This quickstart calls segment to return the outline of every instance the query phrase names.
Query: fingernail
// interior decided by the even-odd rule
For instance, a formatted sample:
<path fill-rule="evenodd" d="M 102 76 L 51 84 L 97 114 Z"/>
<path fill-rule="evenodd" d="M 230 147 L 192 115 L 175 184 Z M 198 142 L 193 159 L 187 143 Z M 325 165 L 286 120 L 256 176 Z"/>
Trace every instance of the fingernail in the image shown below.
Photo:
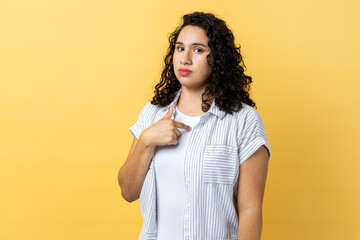
<path fill-rule="evenodd" d="M 191 130 L 193 129 L 190 127 L 188 127 L 189 132 Z"/>

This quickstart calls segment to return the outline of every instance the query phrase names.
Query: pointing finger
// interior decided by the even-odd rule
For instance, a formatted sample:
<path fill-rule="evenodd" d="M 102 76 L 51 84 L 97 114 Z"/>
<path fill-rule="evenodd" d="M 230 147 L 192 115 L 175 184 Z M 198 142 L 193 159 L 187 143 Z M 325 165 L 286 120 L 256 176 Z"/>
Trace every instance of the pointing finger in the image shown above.
<path fill-rule="evenodd" d="M 188 130 L 189 132 L 192 128 L 191 127 L 183 123 L 176 121 L 174 121 L 176 127 L 177 127 Z"/>

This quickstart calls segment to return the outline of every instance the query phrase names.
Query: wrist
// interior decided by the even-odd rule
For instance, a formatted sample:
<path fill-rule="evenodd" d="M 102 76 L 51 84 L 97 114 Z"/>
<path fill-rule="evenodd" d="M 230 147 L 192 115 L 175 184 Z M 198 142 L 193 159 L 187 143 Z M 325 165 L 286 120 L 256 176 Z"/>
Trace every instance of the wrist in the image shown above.
<path fill-rule="evenodd" d="M 154 149 L 156 145 L 152 143 L 151 142 L 147 137 L 145 130 L 140 134 L 140 135 L 138 140 L 143 147 L 150 149 Z"/>

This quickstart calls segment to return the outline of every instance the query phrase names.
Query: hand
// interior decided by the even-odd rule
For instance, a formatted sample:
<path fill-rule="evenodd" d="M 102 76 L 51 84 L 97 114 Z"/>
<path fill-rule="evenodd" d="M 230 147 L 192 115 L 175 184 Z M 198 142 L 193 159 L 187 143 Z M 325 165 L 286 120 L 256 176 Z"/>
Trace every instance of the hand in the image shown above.
<path fill-rule="evenodd" d="M 173 107 L 170 107 L 168 111 L 163 118 L 142 132 L 141 137 L 145 144 L 152 147 L 166 145 L 174 145 L 178 144 L 178 139 L 181 135 L 180 131 L 176 128 L 181 128 L 190 131 L 191 127 L 180 122 L 170 119 L 172 115 L 173 111 Z"/>

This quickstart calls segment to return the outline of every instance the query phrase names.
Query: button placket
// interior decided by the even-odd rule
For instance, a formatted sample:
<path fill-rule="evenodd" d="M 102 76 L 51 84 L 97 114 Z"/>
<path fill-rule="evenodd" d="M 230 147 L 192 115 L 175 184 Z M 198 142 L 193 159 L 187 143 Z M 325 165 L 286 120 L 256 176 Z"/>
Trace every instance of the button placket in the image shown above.
<path fill-rule="evenodd" d="M 192 149 L 194 145 L 194 140 L 192 139 L 202 136 L 204 127 L 204 122 L 208 116 L 203 116 L 205 117 L 201 117 L 200 121 L 196 124 L 192 130 L 192 133 L 189 140 L 189 144 L 187 150 L 184 163 L 184 172 L 186 193 L 185 200 L 184 221 L 184 231 L 185 239 L 190 239 L 190 223 L 191 225 L 190 216 L 191 209 L 190 192 L 190 187 L 191 189 L 190 180 L 191 182 L 190 173 L 190 165 L 191 159 L 194 153 L 194 150 Z"/>
<path fill-rule="evenodd" d="M 190 239 L 190 203 L 190 171 L 189 167 L 190 167 L 191 158 L 193 154 L 192 148 L 193 144 L 193 139 L 195 136 L 196 138 L 199 133 L 199 129 L 198 125 L 194 125 L 196 126 L 191 130 L 193 131 L 190 137 L 189 144 L 188 146 L 184 164 L 184 171 L 185 183 L 186 193 L 185 200 L 184 221 L 184 231 L 185 239 Z"/>

